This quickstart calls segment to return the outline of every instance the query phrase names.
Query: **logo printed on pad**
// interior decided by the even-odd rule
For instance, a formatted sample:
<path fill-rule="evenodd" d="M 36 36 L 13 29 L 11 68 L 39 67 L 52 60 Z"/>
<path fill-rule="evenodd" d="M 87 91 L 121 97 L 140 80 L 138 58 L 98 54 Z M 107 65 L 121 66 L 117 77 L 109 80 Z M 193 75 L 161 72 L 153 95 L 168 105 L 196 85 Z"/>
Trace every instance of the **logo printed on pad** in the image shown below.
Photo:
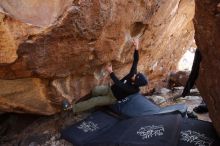
<path fill-rule="evenodd" d="M 92 132 L 97 130 L 98 128 L 99 130 L 98 124 L 93 123 L 95 122 L 89 121 L 85 122 L 85 121 L 81 123 L 77 128 L 83 130 L 83 132 L 87 133 L 88 132 Z"/>
<path fill-rule="evenodd" d="M 194 131 L 188 130 L 186 131 L 181 131 L 181 140 L 189 143 L 194 143 L 195 146 L 211 146 L 211 145 L 214 141 L 214 140 L 205 136 L 205 134 L 201 134 L 201 133 Z"/>
<path fill-rule="evenodd" d="M 150 126 L 141 127 L 137 132 L 138 135 L 142 137 L 143 140 L 148 139 L 154 136 L 161 136 L 163 135 L 165 130 L 163 126 L 164 125 L 157 125 L 159 126 L 152 125 Z"/>
<path fill-rule="evenodd" d="M 120 100 L 118 100 L 118 103 L 123 103 L 129 100 L 127 97 L 125 98 L 124 98 Z"/>

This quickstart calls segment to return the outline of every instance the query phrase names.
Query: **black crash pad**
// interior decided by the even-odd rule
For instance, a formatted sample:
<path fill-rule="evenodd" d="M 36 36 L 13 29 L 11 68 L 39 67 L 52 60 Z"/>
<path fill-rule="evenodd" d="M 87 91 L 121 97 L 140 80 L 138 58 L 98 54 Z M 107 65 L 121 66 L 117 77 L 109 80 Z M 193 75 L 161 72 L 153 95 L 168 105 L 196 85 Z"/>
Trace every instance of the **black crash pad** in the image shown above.
<path fill-rule="evenodd" d="M 128 119 L 121 121 L 108 131 L 101 135 L 97 136 L 97 138 L 90 141 L 85 145 L 90 146 L 162 146 L 176 146 L 178 142 L 178 139 L 180 130 L 180 126 L 182 118 L 179 114 L 171 114 L 169 115 L 154 115 Z"/>
<path fill-rule="evenodd" d="M 95 112 L 89 116 L 89 117 L 82 121 L 67 128 L 61 132 L 62 138 L 70 142 L 75 146 L 143 146 L 147 145 L 152 146 L 161 146 L 159 145 L 168 146 L 173 146 L 177 145 L 180 131 L 180 125 L 182 120 L 181 116 L 177 114 L 163 115 L 155 115 L 140 117 L 121 120 L 102 112 Z"/>
<path fill-rule="evenodd" d="M 102 134 L 117 123 L 118 121 L 118 119 L 103 112 L 96 112 L 92 114 L 84 120 L 81 121 L 61 131 L 61 138 L 62 138 L 72 143 L 76 146 L 81 146 L 96 138 L 100 135 Z"/>
<path fill-rule="evenodd" d="M 170 114 L 154 115 L 131 118 L 120 120 L 114 116 L 107 114 L 103 112 L 95 112 L 85 119 L 65 129 L 61 133 L 61 137 L 66 140 L 70 142 L 75 146 L 220 146 L 218 137 L 211 123 L 203 121 L 191 119 L 183 118 L 178 114 Z"/>
<path fill-rule="evenodd" d="M 171 113 L 169 114 L 175 113 L 179 113 L 183 116 L 185 116 L 186 115 L 187 107 L 185 104 L 180 104 L 164 107 L 162 108 L 153 103 L 148 99 L 144 96 L 139 93 L 135 93 L 137 94 L 133 94 L 117 102 L 111 106 L 112 110 L 116 112 L 117 113 L 119 113 L 124 116 L 129 117 L 137 117 L 150 115 L 159 114 L 164 114 Z"/>
<path fill-rule="evenodd" d="M 220 146 L 219 140 L 216 132 L 212 124 L 212 123 L 204 121 L 198 120 L 193 119 L 185 118 L 182 123 L 181 126 L 181 130 L 180 135 L 179 142 L 178 146 Z"/>

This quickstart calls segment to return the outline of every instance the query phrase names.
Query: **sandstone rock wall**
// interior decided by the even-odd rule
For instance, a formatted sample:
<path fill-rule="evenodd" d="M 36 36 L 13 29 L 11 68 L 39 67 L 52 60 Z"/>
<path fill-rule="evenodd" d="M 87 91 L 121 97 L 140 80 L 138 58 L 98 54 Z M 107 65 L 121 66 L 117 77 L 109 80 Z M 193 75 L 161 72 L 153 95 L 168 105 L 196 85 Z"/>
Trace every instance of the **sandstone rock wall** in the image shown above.
<path fill-rule="evenodd" d="M 19 3 L 14 0 L 4 0 L 0 2 L 1 11 L 0 14 L 0 31 L 4 33 L 0 38 L 0 78 L 7 82 L 11 82 L 15 81 L 19 78 L 40 78 L 49 82 L 43 83 L 49 94 L 45 94 L 45 101 L 49 100 L 48 104 L 52 104 L 51 101 L 61 101 L 64 97 L 76 101 L 81 97 L 87 94 L 95 85 L 106 84 L 109 82 L 109 78 L 103 78 L 104 73 L 102 67 L 107 63 L 112 63 L 114 70 L 119 78 L 126 74 L 130 68 L 132 59 L 133 50 L 130 39 L 141 36 L 140 60 L 138 68 L 141 72 L 148 74 L 150 81 L 150 86 L 142 91 L 159 86 L 170 70 L 175 70 L 178 61 L 185 50 L 194 44 L 194 30 L 192 20 L 194 13 L 194 1 L 190 0 L 119 0 L 77 0 L 68 1 L 60 0 L 50 1 L 23 0 Z M 20 106 L 23 112 L 31 112 L 41 114 L 52 114 L 59 111 L 57 107 L 52 111 L 38 108 L 40 111 L 25 108 Z M 12 107 L 16 110 L 10 103 L 4 103 L 6 96 L 0 98 L 0 109 L 4 109 L 4 111 L 10 111 Z M 16 99 L 23 99 L 23 96 L 13 96 L 11 101 Z M 29 98 L 38 98 L 39 94 L 36 94 Z"/>
<path fill-rule="evenodd" d="M 14 0 L 1 0 L 0 6 L 2 11 L 3 12 L 10 16 L 20 20 L 23 22 L 31 24 L 35 26 L 47 27 L 48 25 L 52 25 L 64 12 L 68 6 L 70 6 L 73 0 L 55 0 L 51 1 L 39 0 L 18 0 L 20 1 Z"/>
<path fill-rule="evenodd" d="M 196 0 L 196 13 L 194 22 L 195 26 L 196 33 L 195 37 L 198 47 L 201 51 L 202 57 L 198 82 L 198 87 L 200 91 L 203 98 L 208 106 L 210 116 L 219 134 L 220 134 L 220 105 L 219 107 L 220 99 L 220 89 L 219 91 L 220 80 L 219 76 L 220 68 L 219 64 L 220 62 L 220 10 L 220 0 Z"/>
<path fill-rule="evenodd" d="M 28 113 L 36 113 L 41 114 L 48 115 L 48 113 L 55 113 L 56 111 L 54 107 L 50 104 L 50 100 L 47 97 L 47 90 L 45 84 L 47 84 L 47 82 L 45 82 L 39 79 L 35 78 L 24 78 L 26 79 L 6 80 L 0 80 L 0 99 L 1 111 L 11 112 Z"/>

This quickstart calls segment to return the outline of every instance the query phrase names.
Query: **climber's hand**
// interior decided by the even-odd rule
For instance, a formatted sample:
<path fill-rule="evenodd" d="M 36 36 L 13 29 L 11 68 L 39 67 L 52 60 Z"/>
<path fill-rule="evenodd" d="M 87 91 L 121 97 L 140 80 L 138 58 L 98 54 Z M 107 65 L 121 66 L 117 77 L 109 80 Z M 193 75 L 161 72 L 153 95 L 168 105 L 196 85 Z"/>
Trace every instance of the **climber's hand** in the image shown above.
<path fill-rule="evenodd" d="M 139 48 L 139 38 L 134 38 L 132 41 L 133 44 L 136 50 L 140 49 Z"/>
<path fill-rule="evenodd" d="M 106 71 L 110 73 L 114 72 L 113 71 L 112 68 L 112 65 L 107 65 L 106 67 Z"/>

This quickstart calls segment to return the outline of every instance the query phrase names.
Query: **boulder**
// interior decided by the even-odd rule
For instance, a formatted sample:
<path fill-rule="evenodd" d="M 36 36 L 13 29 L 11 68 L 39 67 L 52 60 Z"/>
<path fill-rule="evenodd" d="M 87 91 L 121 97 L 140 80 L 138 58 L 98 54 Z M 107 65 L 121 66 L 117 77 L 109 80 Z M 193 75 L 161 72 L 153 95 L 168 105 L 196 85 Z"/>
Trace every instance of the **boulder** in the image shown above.
<path fill-rule="evenodd" d="M 0 110 L 3 111 L 7 112 L 30 113 L 34 114 L 51 115 L 59 111 L 59 108 L 55 108 L 55 106 L 52 106 L 50 99 L 47 93 L 46 83 L 41 80 L 42 79 L 32 78 L 24 78 L 26 79 L 6 80 L 0 80 Z"/>
<path fill-rule="evenodd" d="M 56 0 L 52 1 L 38 0 L 22 0 L 18 2 L 15 0 L 0 1 L 0 30 L 4 35 L 0 35 L 0 78 L 10 80 L 16 83 L 18 78 L 39 78 L 48 81 L 48 86 L 45 87 L 55 99 L 61 98 L 68 98 L 74 102 L 78 100 L 83 96 L 89 93 L 92 88 L 97 85 L 108 84 L 111 78 L 105 78 L 106 73 L 102 70 L 106 63 L 112 63 L 114 71 L 120 79 L 130 70 L 134 50 L 131 42 L 132 38 L 141 37 L 140 57 L 138 70 L 148 75 L 150 82 L 149 86 L 141 90 L 144 92 L 162 84 L 164 79 L 171 70 L 175 70 L 179 59 L 188 48 L 195 45 L 194 38 L 194 28 L 192 20 L 194 15 L 194 1 L 190 0 L 162 0 L 158 1 L 150 0 L 149 1 L 143 0 L 138 1 L 124 0 L 117 1 L 97 0 L 90 1 L 80 0 Z M 43 114 L 41 107 L 35 113 Z M 27 108 L 22 112 L 33 112 Z M 4 108 L 4 111 L 11 111 L 10 107 L 9 109 Z M 45 102 L 51 103 L 45 98 Z M 44 113 L 48 113 L 47 108 Z M 54 108 L 54 112 L 58 112 Z M 39 97 L 39 98 L 34 99 L 44 99 Z M 0 104 L 0 107 L 4 106 Z"/>
<path fill-rule="evenodd" d="M 215 127 L 220 135 L 220 105 L 219 107 L 220 99 L 220 92 L 219 88 L 220 84 L 220 68 L 219 64 L 220 60 L 219 55 L 220 57 L 220 20 L 219 1 L 213 0 L 196 0 L 196 6 L 195 13 L 196 13 L 194 21 L 196 33 L 195 34 L 196 44 L 197 44 L 202 56 L 202 60 L 200 66 L 200 70 L 198 80 L 198 88 L 202 97 L 207 104 L 210 116 L 213 122 Z"/>
<path fill-rule="evenodd" d="M 189 77 L 190 72 L 188 71 L 178 71 L 176 72 L 171 72 L 169 75 L 167 81 L 168 79 L 168 88 L 172 89 L 171 88 L 183 86 L 183 88 L 186 84 Z"/>

